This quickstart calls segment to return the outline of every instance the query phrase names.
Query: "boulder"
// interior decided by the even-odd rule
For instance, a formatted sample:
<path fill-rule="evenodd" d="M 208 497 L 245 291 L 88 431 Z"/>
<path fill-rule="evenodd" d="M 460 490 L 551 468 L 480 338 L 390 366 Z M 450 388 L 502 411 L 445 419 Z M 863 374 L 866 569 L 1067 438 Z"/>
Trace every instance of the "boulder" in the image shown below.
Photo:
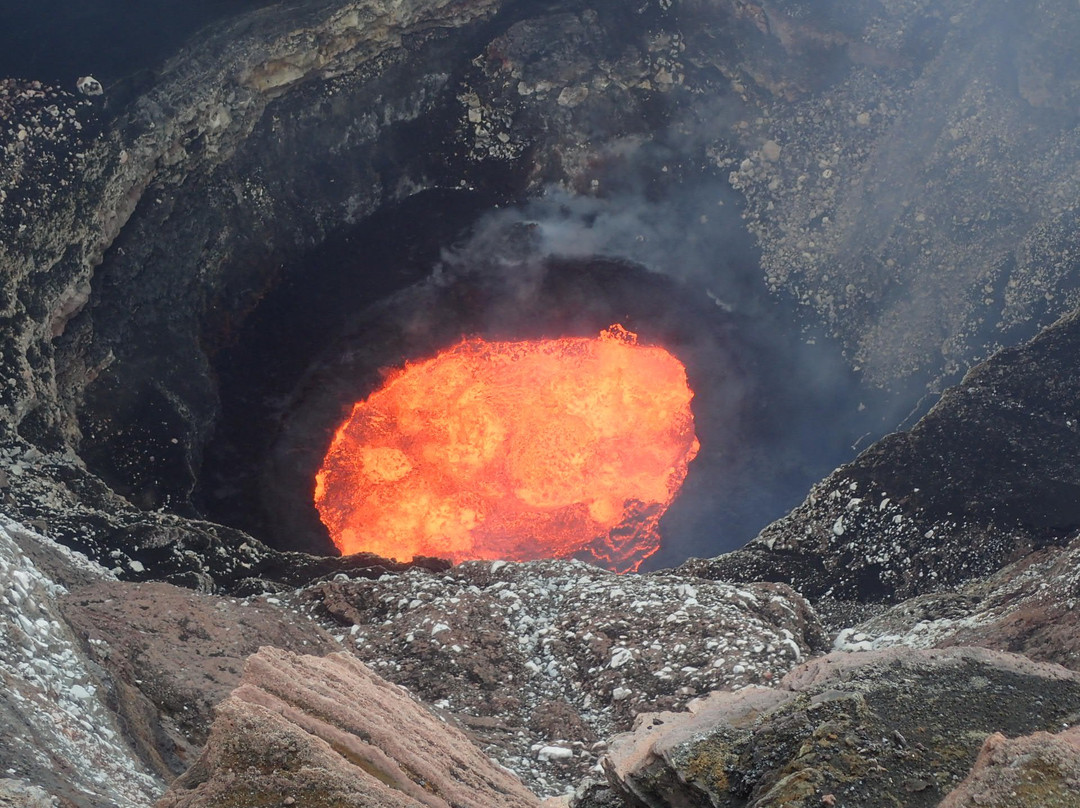
<path fill-rule="evenodd" d="M 6 780 L 0 781 L 0 805 L 33 806 L 55 803 L 82 808 L 113 805 L 129 808 L 151 804 L 164 789 L 164 777 L 142 759 L 128 733 L 129 728 L 113 708 L 109 678 L 86 652 L 78 634 L 65 620 L 59 603 L 67 592 L 58 579 L 77 580 L 108 576 L 106 572 L 0 516 L 0 681 L 0 755 Z M 48 566 L 37 564 L 31 556 L 50 555 Z M 24 553 L 22 546 L 35 549 Z"/>
<path fill-rule="evenodd" d="M 1075 722 L 1080 708 L 1080 674 L 1010 654 L 973 648 L 926 651 L 903 649 L 858 653 L 834 653 L 795 668 L 774 690 L 754 687 L 712 693 L 685 713 L 642 714 L 632 732 L 615 737 L 603 764 L 610 783 L 628 805 L 781 808 L 809 808 L 824 805 L 877 808 L 886 792 L 895 806 L 934 806 L 965 778 L 987 736 L 1000 732 L 1015 736 L 1056 730 Z M 1071 776 L 1065 767 L 1047 789 L 1064 788 Z"/>
<path fill-rule="evenodd" d="M 517 779 L 486 757 L 458 730 L 444 723 L 402 689 L 379 678 L 363 664 L 342 653 L 317 658 L 267 647 L 248 659 L 241 685 L 220 706 L 206 746 L 196 765 L 173 783 L 157 808 L 194 808 L 198 806 L 337 805 L 373 808 L 445 808 L 468 805 L 477 808 L 539 808 L 539 802 Z"/>
<path fill-rule="evenodd" d="M 303 617 L 283 610 L 276 598 L 235 599 L 201 594 L 164 583 L 136 584 L 102 580 L 73 590 L 58 604 L 65 619 L 80 638 L 87 657 L 108 674 L 110 701 L 127 726 L 129 739 L 163 779 L 169 780 L 189 768 L 208 736 L 215 706 L 239 684 L 245 660 L 268 642 L 284 649 L 323 655 L 341 649 L 331 636 Z"/>
<path fill-rule="evenodd" d="M 1080 804 L 1080 726 L 1058 733 L 1039 732 L 1012 740 L 999 733 L 994 733 L 985 742 L 968 777 L 941 802 L 939 808 L 1074 808 Z"/>

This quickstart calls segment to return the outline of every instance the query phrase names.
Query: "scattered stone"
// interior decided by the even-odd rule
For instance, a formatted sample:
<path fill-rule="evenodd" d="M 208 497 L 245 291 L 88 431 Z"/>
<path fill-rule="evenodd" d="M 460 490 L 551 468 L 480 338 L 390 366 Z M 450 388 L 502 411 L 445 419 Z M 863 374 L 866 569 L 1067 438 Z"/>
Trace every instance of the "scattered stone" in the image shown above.
<path fill-rule="evenodd" d="M 526 563 L 466 562 L 437 575 L 415 572 L 376 581 L 322 582 L 303 591 L 302 601 L 332 634 L 347 628 L 352 648 L 378 673 L 460 719 L 499 761 L 518 773 L 540 795 L 556 794 L 574 785 L 597 763 L 590 744 L 630 725 L 636 712 L 661 708 L 674 709 L 711 690 L 777 679 L 815 651 L 822 639 L 815 614 L 789 587 L 774 584 L 730 585 L 671 575 L 617 575 L 580 562 L 539 561 Z M 539 767 L 535 750 L 554 743 L 582 746 L 571 767 L 549 757 Z"/>

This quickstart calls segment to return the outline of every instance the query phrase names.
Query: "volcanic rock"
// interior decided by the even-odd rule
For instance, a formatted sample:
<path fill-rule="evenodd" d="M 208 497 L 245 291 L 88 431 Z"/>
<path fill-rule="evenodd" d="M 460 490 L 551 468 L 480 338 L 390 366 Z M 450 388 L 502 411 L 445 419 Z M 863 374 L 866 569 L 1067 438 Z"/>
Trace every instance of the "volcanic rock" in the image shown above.
<path fill-rule="evenodd" d="M 5 778 L 0 780 L 0 804 L 6 808 L 54 808 L 53 798 L 41 788 L 21 780 Z"/>
<path fill-rule="evenodd" d="M 1080 581 L 1080 539 L 1079 535 L 1065 548 L 1049 547 L 1035 552 L 984 579 L 972 581 L 954 590 L 922 595 L 903 602 L 865 621 L 841 630 L 833 643 L 838 650 L 868 650 L 900 645 L 922 648 L 974 645 L 1022 654 L 1037 661 L 1052 662 L 1080 672 L 1080 616 L 1076 607 L 1076 595 Z"/>
<path fill-rule="evenodd" d="M 762 263 L 770 287 L 792 293 L 843 341 L 854 364 L 878 384 L 939 384 L 978 359 L 1080 306 L 1074 275 L 1078 208 L 1074 205 L 1080 182 L 1072 161 L 1079 145 L 1074 115 L 1080 98 L 1080 65 L 1055 59 L 1080 32 L 1080 15 L 1069 0 L 1044 0 L 1023 9 L 1001 1 L 959 0 L 922 5 L 731 1 L 714 4 L 728 12 L 714 20 L 704 14 L 687 30 L 685 61 L 700 61 L 720 71 L 747 106 L 733 127 L 743 149 L 716 155 L 746 199 L 748 224 L 763 248 Z M 704 43 L 728 41 L 739 58 Z M 778 160 L 770 160 L 769 141 L 783 147 Z"/>
<path fill-rule="evenodd" d="M 415 566 L 438 570 L 447 568 L 448 562 L 421 558 L 404 564 L 363 553 L 343 558 L 273 550 L 241 531 L 226 526 L 155 511 L 145 512 L 111 490 L 70 450 L 43 451 L 9 431 L 9 427 L 0 420 L 0 466 L 6 467 L 7 488 L 2 492 L 6 511 L 58 542 L 101 564 L 116 576 L 134 581 L 161 580 L 199 591 L 247 595 L 300 585 L 343 572 L 374 577 Z"/>
<path fill-rule="evenodd" d="M 215 708 L 239 683 L 245 660 L 266 643 L 288 650 L 325 654 L 341 649 L 338 643 L 310 622 L 282 610 L 274 597 L 245 600 L 214 597 L 159 583 L 132 584 L 106 581 L 74 589 L 58 604 L 66 621 L 80 639 L 90 660 L 109 674 L 109 699 L 129 729 L 128 736 L 161 777 L 169 779 L 186 771 L 206 740 Z"/>
<path fill-rule="evenodd" d="M 823 638 L 815 615 L 803 599 L 786 586 L 775 584 L 732 585 L 670 575 L 619 576 L 579 562 L 544 561 L 520 564 L 467 562 L 438 575 L 418 572 L 372 581 L 325 582 L 306 589 L 302 598 L 334 633 L 347 627 L 348 643 L 376 672 L 458 718 L 503 762 L 539 792 L 556 792 L 572 784 L 596 762 L 595 741 L 629 725 L 637 711 L 656 708 L 673 709 L 710 690 L 779 680 L 789 669 L 822 646 Z"/>
<path fill-rule="evenodd" d="M 266 647 L 248 660 L 241 685 L 220 706 L 203 754 L 190 771 L 177 780 L 157 805 L 161 808 L 220 805 L 252 806 L 273 804 L 371 806 L 391 808 L 470 806 L 497 808 L 539 807 L 539 802 L 516 779 L 484 756 L 461 732 L 445 724 L 398 687 L 385 682 L 349 655 L 339 654 L 318 658 Z"/>
<path fill-rule="evenodd" d="M 6 780 L 0 796 L 33 805 L 40 790 L 68 805 L 89 806 L 105 805 L 146 806 L 165 788 L 161 777 L 142 761 L 129 738 L 125 724 L 108 705 L 109 679 L 85 654 L 79 636 L 65 621 L 58 603 L 67 590 L 20 549 L 20 545 L 37 545 L 37 554 L 49 551 L 51 566 L 65 568 L 64 578 L 82 580 L 107 574 L 82 560 L 0 516 L 0 646 L 0 756 L 7 776 L 24 782 L 26 786 Z"/>
<path fill-rule="evenodd" d="M 1057 733 L 1038 732 L 1021 738 L 1009 739 L 1000 733 L 993 734 L 985 741 L 969 776 L 941 802 L 939 808 L 1072 808 L 1080 804 L 1080 727 Z"/>
<path fill-rule="evenodd" d="M 1068 543 L 1080 527 L 1080 382 L 1074 363 L 1080 347 L 1080 311 L 1065 317 L 1023 346 L 1003 350 L 969 372 L 910 430 L 887 436 L 815 487 L 803 504 L 765 530 L 742 550 L 708 561 L 691 561 L 680 568 L 685 573 L 725 579 L 786 581 L 811 598 L 824 595 L 843 600 L 894 602 L 989 574 L 1039 548 Z"/>
<path fill-rule="evenodd" d="M 977 649 L 922 651 L 895 649 L 880 652 L 834 653 L 796 668 L 774 689 L 751 687 L 733 692 L 717 691 L 694 705 L 689 713 L 660 713 L 639 715 L 633 732 L 616 737 L 603 763 L 611 784 L 630 805 L 797 806 L 843 805 L 876 808 L 886 792 L 897 806 L 934 806 L 963 780 L 987 737 L 996 732 L 1015 736 L 1040 731 L 1043 735 L 1018 747 L 1041 748 L 1051 766 L 1030 765 L 1042 775 L 1036 786 L 1049 795 L 1067 793 L 1074 776 L 1075 750 L 1063 757 L 1072 737 L 1045 742 L 1045 735 L 1074 720 L 1080 705 L 1080 676 L 1059 666 L 1036 663 L 1016 655 Z M 1031 782 L 1029 772 L 1018 771 L 1015 783 Z M 978 781 L 986 767 L 985 759 L 972 777 Z"/>

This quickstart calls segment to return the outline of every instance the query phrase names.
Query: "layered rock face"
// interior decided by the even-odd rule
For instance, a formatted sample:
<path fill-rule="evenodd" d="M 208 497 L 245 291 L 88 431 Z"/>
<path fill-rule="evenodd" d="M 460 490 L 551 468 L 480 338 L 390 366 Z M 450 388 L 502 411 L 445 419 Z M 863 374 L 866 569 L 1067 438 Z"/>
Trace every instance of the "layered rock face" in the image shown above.
<path fill-rule="evenodd" d="M 209 739 L 201 757 L 156 805 L 160 808 L 187 806 L 285 804 L 447 808 L 454 806 L 537 808 L 540 802 L 513 777 L 481 753 L 460 731 L 448 726 L 403 691 L 379 678 L 348 654 L 315 657 L 266 648 L 248 659 L 241 685 L 219 706 Z"/>
<path fill-rule="evenodd" d="M 102 582 L 72 588 L 59 604 L 66 622 L 81 639 L 93 663 L 110 677 L 116 707 L 141 755 L 152 762 L 158 774 L 167 780 L 186 771 L 207 739 L 215 706 L 229 695 L 239 682 L 246 659 L 265 644 L 292 651 L 325 654 L 336 651 L 340 646 L 317 626 L 282 613 L 275 603 L 264 598 L 246 601 L 202 595 L 166 584 Z"/>

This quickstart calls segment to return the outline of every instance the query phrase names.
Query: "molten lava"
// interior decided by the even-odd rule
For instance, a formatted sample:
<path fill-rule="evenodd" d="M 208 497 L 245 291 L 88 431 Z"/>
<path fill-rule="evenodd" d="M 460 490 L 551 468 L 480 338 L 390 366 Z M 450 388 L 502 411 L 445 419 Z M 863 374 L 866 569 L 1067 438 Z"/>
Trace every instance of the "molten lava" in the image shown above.
<path fill-rule="evenodd" d="M 586 558 L 618 572 L 634 570 L 659 548 L 658 521 L 679 489 L 698 448 L 690 406 L 692 395 L 682 363 L 661 347 L 638 345 L 636 336 L 616 324 L 597 337 L 511 342 L 464 341 L 432 358 L 395 371 L 378 391 L 357 404 L 337 431 L 316 478 L 315 504 L 332 538 L 344 555 L 364 551 L 402 560 L 418 555 L 447 558 L 455 562 L 472 559 Z"/>

